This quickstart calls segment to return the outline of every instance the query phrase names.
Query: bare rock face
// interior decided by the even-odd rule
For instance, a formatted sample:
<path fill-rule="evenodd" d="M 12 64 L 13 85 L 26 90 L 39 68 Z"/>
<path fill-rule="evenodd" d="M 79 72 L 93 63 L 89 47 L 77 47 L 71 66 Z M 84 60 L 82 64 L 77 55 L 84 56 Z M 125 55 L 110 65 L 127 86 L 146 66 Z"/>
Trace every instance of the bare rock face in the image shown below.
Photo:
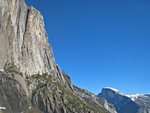
<path fill-rule="evenodd" d="M 113 105 L 116 109 L 118 113 L 137 113 L 138 106 L 129 98 L 125 96 L 121 93 L 119 93 L 121 92 L 112 88 L 103 88 L 102 91 L 98 96 L 99 97 L 105 98 L 108 102 L 109 103 L 113 104 Z"/>
<path fill-rule="evenodd" d="M 31 75 L 39 73 L 39 74 L 46 73 L 51 74 L 56 77 L 64 81 L 64 79 L 61 72 L 58 71 L 60 71 L 59 67 L 55 64 L 55 62 L 52 49 L 48 41 L 48 37 L 46 32 L 44 26 L 43 18 L 40 12 L 34 8 L 32 6 L 28 8 L 24 1 L 25 0 L 0 0 L 0 46 L 1 44 L 0 53 L 0 69 L 7 69 L 10 64 L 15 65 L 19 70 L 21 72 L 25 74 Z"/>
<path fill-rule="evenodd" d="M 5 107 L 5 113 L 18 113 L 22 112 L 26 110 L 31 106 L 31 102 L 29 100 L 29 93 L 25 82 L 23 78 L 20 76 L 16 74 L 15 75 L 13 74 L 9 74 L 5 72 L 0 72 L 0 107 Z"/>
<path fill-rule="evenodd" d="M 28 77 L 24 79 L 22 75 L 22 74 L 15 72 L 17 71 L 11 71 L 7 72 L 3 71 L 5 72 L 0 72 L 0 108 L 7 108 L 3 111 L 6 113 L 116 113 L 114 109 L 109 107 L 108 103 L 103 99 L 99 99 L 93 94 L 86 94 L 86 92 L 84 92 L 86 98 L 79 96 L 79 95 L 82 92 L 78 91 L 79 94 L 75 91 L 70 89 L 69 90 L 67 85 L 65 86 L 63 85 L 54 78 L 46 74 L 42 75 L 37 74 L 37 75 L 28 76 Z M 30 90 L 30 86 L 32 86 L 34 85 L 34 87 L 32 87 L 32 90 Z M 89 98 L 89 101 L 84 100 Z"/>
<path fill-rule="evenodd" d="M 5 113 L 106 113 L 117 113 L 110 110 L 116 111 L 108 105 L 107 102 L 100 104 L 102 102 L 97 103 L 97 105 L 89 103 L 82 99 L 80 95 L 75 91 L 70 78 L 66 73 L 62 73 L 59 67 L 55 62 L 52 49 L 48 41 L 48 37 L 45 30 L 44 25 L 43 18 L 40 12 L 31 6 L 32 7 L 28 7 L 23 0 L 0 0 L 0 53 L 0 108 L 6 108 Z M 88 98 L 91 99 L 95 99 L 95 95 L 94 98 Z"/>
<path fill-rule="evenodd" d="M 138 95 L 140 94 L 134 95 L 124 95 L 119 91 L 112 88 L 103 88 L 101 93 L 97 96 L 100 97 L 102 97 L 106 99 L 109 103 L 113 104 L 116 109 L 118 113 L 150 113 L 150 97 L 147 95 Z"/>

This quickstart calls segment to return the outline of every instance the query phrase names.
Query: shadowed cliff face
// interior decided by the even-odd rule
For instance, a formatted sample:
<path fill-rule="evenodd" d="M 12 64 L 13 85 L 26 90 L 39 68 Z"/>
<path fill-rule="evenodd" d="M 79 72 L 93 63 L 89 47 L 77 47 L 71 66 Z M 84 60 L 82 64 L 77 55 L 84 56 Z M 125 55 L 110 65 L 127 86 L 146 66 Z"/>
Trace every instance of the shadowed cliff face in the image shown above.
<path fill-rule="evenodd" d="M 103 88 L 102 91 L 98 96 L 106 99 L 109 103 L 113 104 L 116 109 L 118 113 L 137 113 L 138 109 L 138 106 L 129 98 L 123 95 L 122 94 L 121 92 L 112 90 L 112 89 L 107 88 Z"/>
<path fill-rule="evenodd" d="M 101 93 L 97 96 L 105 98 L 109 103 L 113 104 L 116 109 L 118 113 L 150 113 L 150 97 L 147 95 L 124 95 L 120 92 L 112 89 L 110 88 L 103 88 Z"/>
<path fill-rule="evenodd" d="M 26 85 L 24 80 L 21 76 L 17 75 L 9 74 L 4 72 L 0 72 L 0 107 L 4 107 L 7 109 L 2 111 L 6 111 L 3 113 L 19 113 L 28 109 L 31 105 L 30 101 L 29 100 L 29 93 Z"/>

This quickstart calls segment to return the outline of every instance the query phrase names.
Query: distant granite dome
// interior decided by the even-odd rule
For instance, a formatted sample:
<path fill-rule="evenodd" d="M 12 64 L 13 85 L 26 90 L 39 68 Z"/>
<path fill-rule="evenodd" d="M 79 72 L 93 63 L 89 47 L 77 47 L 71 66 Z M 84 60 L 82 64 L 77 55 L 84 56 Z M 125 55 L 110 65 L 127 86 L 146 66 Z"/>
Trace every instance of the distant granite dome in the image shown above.
<path fill-rule="evenodd" d="M 104 87 L 106 88 L 101 89 L 105 91 L 106 90 L 110 90 L 115 93 L 122 94 L 119 90 L 109 87 Z"/>
<path fill-rule="evenodd" d="M 96 96 L 100 97 L 105 98 L 108 102 L 109 103 L 113 104 L 116 109 L 118 113 L 150 113 L 150 98 L 149 94 L 143 95 L 139 94 L 133 95 L 123 95 L 120 91 L 113 88 L 103 88 L 101 92 L 102 93 L 100 93 Z"/>

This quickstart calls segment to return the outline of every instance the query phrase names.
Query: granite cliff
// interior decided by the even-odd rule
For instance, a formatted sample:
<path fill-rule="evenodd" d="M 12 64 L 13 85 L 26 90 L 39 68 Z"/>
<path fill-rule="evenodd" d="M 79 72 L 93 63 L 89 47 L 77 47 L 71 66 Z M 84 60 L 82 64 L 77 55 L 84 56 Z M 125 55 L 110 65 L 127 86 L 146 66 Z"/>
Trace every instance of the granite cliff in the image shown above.
<path fill-rule="evenodd" d="M 24 1 L 25 0 L 0 0 L 0 46 L 1 44 L 0 53 L 0 111 L 3 107 L 5 113 L 116 113 L 114 107 L 108 104 L 106 100 L 101 98 L 98 98 L 93 94 L 86 91 L 73 86 L 70 78 L 66 73 L 62 73 L 59 67 L 55 62 L 52 49 L 48 41 L 48 37 L 44 27 L 43 17 L 40 12 L 33 7 L 28 7 Z"/>
<path fill-rule="evenodd" d="M 31 6 L 32 7 L 28 7 L 25 3 L 24 0 L 0 0 L 0 31 L 1 37 L 0 46 L 1 44 L 0 53 L 0 69 L 5 69 L 9 68 L 10 64 L 15 66 L 19 69 L 18 71 L 22 72 L 24 75 L 25 73 L 29 75 L 46 73 L 50 74 L 53 73 L 53 75 L 62 80 L 64 80 L 64 79 L 62 75 L 59 71 L 60 71 L 58 65 L 55 64 L 55 62 L 52 49 L 48 41 L 48 37 L 44 27 L 43 17 L 40 12 Z"/>
<path fill-rule="evenodd" d="M 147 93 L 147 95 L 142 95 L 138 94 L 134 95 L 125 95 L 123 94 L 118 90 L 111 88 L 103 88 L 101 93 L 97 95 L 99 96 L 97 97 L 100 97 L 105 98 L 108 102 L 109 103 L 113 104 L 113 105 L 116 109 L 118 113 L 150 113 L 150 97 Z"/>

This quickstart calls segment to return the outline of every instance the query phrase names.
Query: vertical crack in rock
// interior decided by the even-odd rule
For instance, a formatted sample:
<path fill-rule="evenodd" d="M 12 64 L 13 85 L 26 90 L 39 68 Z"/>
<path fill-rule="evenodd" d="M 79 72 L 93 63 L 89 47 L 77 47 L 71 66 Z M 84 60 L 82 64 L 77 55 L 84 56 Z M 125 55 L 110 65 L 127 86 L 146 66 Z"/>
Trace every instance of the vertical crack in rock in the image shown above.
<path fill-rule="evenodd" d="M 0 100 L 0 104 L 7 108 L 6 113 L 19 113 L 23 112 L 28 113 L 30 112 L 35 113 L 41 113 L 41 111 L 44 113 L 91 113 L 103 113 L 103 111 L 106 113 L 116 113 L 114 109 L 110 109 L 109 105 L 103 101 L 95 101 L 96 97 L 91 98 L 93 94 L 86 95 L 86 91 L 78 90 L 75 91 L 70 78 L 67 74 L 63 73 L 62 72 L 58 64 L 55 63 L 55 61 L 51 45 L 49 43 L 47 34 L 45 28 L 44 24 L 43 17 L 40 12 L 33 7 L 29 7 L 25 4 L 24 0 L 0 0 L 0 46 L 1 44 L 0 53 Z M 82 94 L 87 96 L 89 101 L 87 103 L 82 95 Z M 104 107 L 103 104 L 107 104 Z M 89 104 L 92 102 L 93 104 Z"/>

